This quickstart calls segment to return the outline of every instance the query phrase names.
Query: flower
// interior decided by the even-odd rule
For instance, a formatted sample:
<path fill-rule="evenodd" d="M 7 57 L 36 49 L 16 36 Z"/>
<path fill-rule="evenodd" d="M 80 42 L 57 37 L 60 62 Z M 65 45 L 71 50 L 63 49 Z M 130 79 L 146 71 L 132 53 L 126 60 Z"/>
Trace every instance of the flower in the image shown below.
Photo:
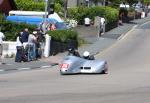
<path fill-rule="evenodd" d="M 76 20 L 72 19 L 67 19 L 66 21 L 70 27 L 76 27 L 78 23 Z"/>

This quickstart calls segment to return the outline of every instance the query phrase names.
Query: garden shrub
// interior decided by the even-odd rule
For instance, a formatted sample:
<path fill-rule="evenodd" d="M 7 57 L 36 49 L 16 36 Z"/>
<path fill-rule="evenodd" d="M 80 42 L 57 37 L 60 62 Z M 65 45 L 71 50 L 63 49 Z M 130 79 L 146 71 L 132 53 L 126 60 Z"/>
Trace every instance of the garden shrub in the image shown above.
<path fill-rule="evenodd" d="M 16 1 L 16 5 L 18 10 L 29 11 L 45 11 L 45 2 L 44 1 L 46 0 L 40 0 L 37 2 L 36 2 L 33 0 L 16 0 L 15 3 Z M 62 12 L 62 5 L 60 3 L 62 2 L 55 2 L 55 9 L 54 7 L 55 11 L 56 12 L 58 13 Z"/>
<path fill-rule="evenodd" d="M 8 21 L 3 21 L 1 25 L 1 31 L 5 34 L 6 38 L 6 41 L 15 41 L 16 39 L 17 33 L 21 32 L 22 31 L 26 28 L 28 28 L 31 33 L 36 27 L 35 25 L 30 25 L 22 23 L 16 23 Z"/>
<path fill-rule="evenodd" d="M 35 11 L 33 10 L 40 11 L 44 11 L 44 6 L 45 8 L 44 3 L 45 2 L 40 1 L 42 2 L 35 2 L 32 0 L 17 0 L 16 1 L 15 0 L 16 4 L 18 10 L 31 11 Z"/>
<path fill-rule="evenodd" d="M 0 15 L 0 26 L 4 20 L 4 16 L 1 12 Z"/>
<path fill-rule="evenodd" d="M 51 45 L 50 55 L 54 55 L 60 52 L 63 52 L 69 50 L 67 49 L 71 47 L 76 48 L 78 48 L 78 33 L 72 29 L 69 29 L 65 30 L 60 30 L 52 31 L 48 31 L 48 33 L 51 37 L 51 43 L 50 47 Z"/>
<path fill-rule="evenodd" d="M 75 31 L 71 29 L 66 29 L 68 30 L 60 30 L 52 31 L 48 31 L 48 33 L 52 38 L 53 40 L 65 43 L 67 43 L 69 39 L 76 40 L 77 40 L 78 36 L 78 33 Z"/>
<path fill-rule="evenodd" d="M 90 19 L 94 20 L 95 16 L 105 17 L 103 18 L 105 18 L 107 23 L 108 23 L 112 22 L 117 21 L 118 17 L 118 12 L 119 14 L 118 10 L 110 7 L 96 6 L 97 7 L 86 8 L 88 7 L 83 7 L 69 8 L 68 11 L 68 17 L 71 18 L 72 18 L 78 21 L 79 24 L 83 24 L 84 23 L 84 19 L 85 17 L 89 17 Z"/>

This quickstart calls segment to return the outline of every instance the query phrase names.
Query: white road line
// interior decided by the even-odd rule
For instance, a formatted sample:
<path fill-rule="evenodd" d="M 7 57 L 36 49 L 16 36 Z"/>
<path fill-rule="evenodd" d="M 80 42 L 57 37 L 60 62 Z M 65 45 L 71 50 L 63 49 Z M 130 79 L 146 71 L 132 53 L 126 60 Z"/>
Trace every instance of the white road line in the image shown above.
<path fill-rule="evenodd" d="M 14 65 L 12 64 L 5 64 L 8 65 Z"/>
<path fill-rule="evenodd" d="M 144 26 L 146 24 L 150 23 L 150 21 L 144 23 L 140 26 Z"/>
<path fill-rule="evenodd" d="M 118 42 L 126 38 L 138 25 L 134 25 L 131 30 L 130 29 L 127 33 L 120 35 L 122 36 L 118 38 L 116 42 L 111 45 L 111 46 L 101 51 L 97 56 L 100 56 L 104 54 L 111 49 L 117 44 L 118 44 Z"/>
<path fill-rule="evenodd" d="M 53 66 L 51 66 L 42 66 L 39 68 L 49 68 Z"/>
<path fill-rule="evenodd" d="M 24 70 L 29 70 L 33 69 L 28 67 L 26 68 L 18 68 L 15 70 L 21 70 L 19 71 Z M 43 68 L 49 68 L 53 66 L 49 65 L 46 65 L 48 66 L 42 66 L 37 68 L 45 69 Z M 4 69 L 0 69 L 0 72 L 4 72 L 6 70 Z M 10 70 L 11 70 L 11 69 L 10 68 Z M 9 70 L 8 69 L 8 71 L 9 71 Z"/>
<path fill-rule="evenodd" d="M 0 72 L 6 71 L 4 69 L 0 69 Z"/>
<path fill-rule="evenodd" d="M 32 68 L 19 68 L 16 70 L 30 70 Z"/>
<path fill-rule="evenodd" d="M 129 34 L 139 25 L 135 25 L 126 33 L 121 35 L 117 40 L 121 40 L 128 36 L 128 34 Z"/>

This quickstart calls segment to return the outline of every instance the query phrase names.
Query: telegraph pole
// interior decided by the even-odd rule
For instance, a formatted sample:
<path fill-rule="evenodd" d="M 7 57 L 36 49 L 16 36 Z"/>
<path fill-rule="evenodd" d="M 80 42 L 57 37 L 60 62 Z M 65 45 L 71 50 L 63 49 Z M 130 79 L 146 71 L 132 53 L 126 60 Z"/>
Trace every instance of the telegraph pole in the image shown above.
<path fill-rule="evenodd" d="M 46 32 L 46 25 L 47 13 L 48 1 L 49 0 L 45 0 L 45 10 L 44 23 L 44 35 Z"/>
<path fill-rule="evenodd" d="M 103 6 L 105 6 L 105 0 L 103 0 Z"/>
<path fill-rule="evenodd" d="M 66 1 L 63 3 L 65 3 L 64 8 L 64 17 L 67 18 L 67 10 L 68 4 L 68 0 L 64 0 Z"/>

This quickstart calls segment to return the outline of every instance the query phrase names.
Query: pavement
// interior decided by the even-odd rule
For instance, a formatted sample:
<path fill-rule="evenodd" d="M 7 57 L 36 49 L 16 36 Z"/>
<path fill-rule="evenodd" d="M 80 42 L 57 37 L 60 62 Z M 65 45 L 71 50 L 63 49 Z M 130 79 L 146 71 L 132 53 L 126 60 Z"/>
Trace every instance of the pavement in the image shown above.
<path fill-rule="evenodd" d="M 149 21 L 150 21 L 150 16 L 143 19 L 138 19 L 134 20 L 129 23 L 124 23 L 123 26 L 119 26 L 107 32 L 100 37 L 98 37 L 97 32 L 97 28 L 93 26 L 86 27 L 84 26 L 79 26 L 76 28 L 74 29 L 79 33 L 79 37 L 80 37 L 86 40 L 88 43 L 83 45 L 78 48 L 80 54 L 81 54 L 85 51 L 89 51 L 92 54 L 94 54 L 98 52 L 100 53 L 101 52 L 110 46 L 114 43 L 121 39 L 123 36 L 133 28 L 136 26 L 140 25 Z M 60 53 L 54 56 L 51 56 L 47 58 L 43 58 L 38 60 L 39 61 L 26 62 L 18 63 L 14 62 L 14 58 L 4 58 L 3 61 L 6 64 L 0 65 L 0 72 L 5 71 L 10 71 L 23 70 L 27 70 L 41 68 L 50 68 L 50 67 L 58 64 L 63 58 L 63 57 L 67 55 L 67 52 L 63 52 L 65 53 Z"/>

